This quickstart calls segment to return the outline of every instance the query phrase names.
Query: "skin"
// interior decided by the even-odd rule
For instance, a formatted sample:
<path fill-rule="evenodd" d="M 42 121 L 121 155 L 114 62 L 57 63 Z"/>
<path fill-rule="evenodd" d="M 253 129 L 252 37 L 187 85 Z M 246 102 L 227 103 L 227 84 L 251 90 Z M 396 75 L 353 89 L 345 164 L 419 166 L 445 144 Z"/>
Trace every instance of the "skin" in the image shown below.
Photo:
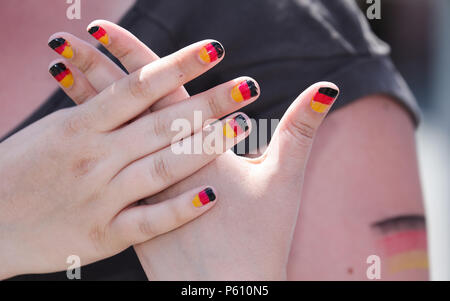
<path fill-rule="evenodd" d="M 388 97 L 380 95 L 373 95 L 361 99 L 330 115 L 318 133 L 311 155 L 311 162 L 307 168 L 299 221 L 295 233 L 287 271 L 289 279 L 365 279 L 365 259 L 374 246 L 375 235 L 370 231 L 369 223 L 399 213 L 423 213 L 420 188 L 416 163 L 413 126 L 405 110 L 397 105 Z M 162 268 L 167 261 L 180 258 L 179 262 L 174 263 L 175 268 L 184 267 L 183 271 L 191 270 L 193 275 L 185 274 L 179 277 L 205 276 L 205 266 L 196 270 L 185 259 L 197 252 L 198 245 L 186 240 L 193 231 L 182 232 L 187 226 L 157 239 L 158 245 L 174 256 L 165 256 L 149 243 L 141 246 L 140 257 L 148 274 L 152 278 L 150 255 L 157 256 Z M 164 192 L 167 195 L 173 195 L 184 186 L 188 187 L 207 178 L 218 175 L 217 166 L 221 168 L 220 177 L 214 178 L 219 182 L 237 175 L 237 169 L 233 169 L 234 164 L 226 164 L 220 163 L 226 156 L 206 166 L 201 172 Z M 349 167 L 353 170 L 344 177 L 337 177 L 321 190 L 321 194 L 314 193 L 325 175 L 338 174 Z M 324 144 L 332 154 L 342 153 L 341 157 L 358 159 L 357 166 L 343 160 L 323 160 Z M 427 275 L 426 271 L 412 272 L 386 276 L 392 279 L 426 279 Z M 217 220 L 211 221 L 207 214 L 189 225 L 195 226 L 204 221 L 208 229 L 214 223 L 218 224 Z M 324 220 L 333 220 L 336 226 L 323 230 L 317 236 L 318 227 Z M 385 173 L 385 169 L 401 162 L 402 168 L 395 169 L 395 177 Z M 349 225 L 343 228 L 342 220 L 347 218 L 348 214 L 355 217 Z M 243 202 L 250 198 L 247 194 L 245 199 L 235 196 L 230 197 L 230 201 Z M 348 142 L 327 144 L 329 139 Z M 366 158 L 367 150 L 371 150 L 376 155 Z M 7 87 L 12 87 L 13 79 L 6 79 Z M 241 223 L 250 217 L 246 217 L 235 221 Z M 365 113 L 359 120 L 356 112 Z M 375 206 L 380 202 L 386 202 L 385 206 Z M 212 242 L 205 249 L 216 247 Z M 375 135 L 381 135 L 375 139 L 366 139 Z M 159 278 L 171 278 L 172 273 Z M 226 200 L 228 196 L 221 195 L 221 200 Z M 394 179 L 403 179 L 394 185 Z M 387 148 L 386 145 L 395 145 L 395 148 Z M 354 215 L 355 207 L 361 209 Z M 217 238 L 219 232 L 209 231 L 217 234 L 212 238 Z M 231 272 L 225 278 L 234 276 Z M 364 183 L 363 187 L 354 183 Z M 334 206 L 329 206 L 331 198 Z M 319 211 L 321 218 L 316 218 Z M 21 118 L 16 118 L 16 124 Z M 380 192 L 380 186 L 385 188 Z M 336 190 L 341 193 L 336 196 Z M 156 197 L 163 199 L 164 195 Z"/>

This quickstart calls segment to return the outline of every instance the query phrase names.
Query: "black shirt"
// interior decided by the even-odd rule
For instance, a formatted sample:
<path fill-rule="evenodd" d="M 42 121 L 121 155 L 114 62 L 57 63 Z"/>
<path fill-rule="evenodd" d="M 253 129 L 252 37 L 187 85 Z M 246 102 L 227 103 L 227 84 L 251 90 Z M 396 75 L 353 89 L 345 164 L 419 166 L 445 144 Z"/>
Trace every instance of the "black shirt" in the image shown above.
<path fill-rule="evenodd" d="M 359 98 L 376 93 L 388 94 L 405 107 L 417 125 L 419 118 L 418 107 L 409 89 L 389 58 L 390 48 L 371 32 L 364 16 L 354 2 L 349 0 L 316 0 L 312 1 L 290 0 L 229 0 L 225 1 L 179 0 L 154 0 L 150 1 L 137 1 L 119 24 L 129 30 L 161 57 L 197 41 L 210 38 L 220 41 L 224 45 L 227 55 L 221 63 L 210 71 L 186 85 L 187 91 L 192 95 L 239 76 L 247 75 L 256 79 L 261 87 L 261 98 L 243 109 L 252 118 L 271 118 L 280 119 L 289 105 L 300 92 L 315 82 L 325 80 L 336 83 L 340 89 L 339 100 L 333 105 L 333 111 Z M 129 249 L 115 256 L 81 268 L 82 280 L 137 280 L 146 278 L 133 249 Z M 17 128 L 11 134 L 54 111 L 75 105 L 60 89 L 43 105 Z M 13 279 L 67 279 L 65 272 L 51 274 L 19 276 Z"/>

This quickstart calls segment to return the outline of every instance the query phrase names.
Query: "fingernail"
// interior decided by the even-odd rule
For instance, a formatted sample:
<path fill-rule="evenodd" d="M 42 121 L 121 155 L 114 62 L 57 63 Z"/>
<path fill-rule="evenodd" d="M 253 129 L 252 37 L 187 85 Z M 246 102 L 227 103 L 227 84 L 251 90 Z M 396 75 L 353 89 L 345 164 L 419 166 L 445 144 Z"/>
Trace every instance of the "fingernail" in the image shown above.
<path fill-rule="evenodd" d="M 200 58 L 203 62 L 208 63 L 215 61 L 223 56 L 224 51 L 223 47 L 220 43 L 216 42 L 211 42 L 206 45 L 200 50 L 199 55 Z"/>
<path fill-rule="evenodd" d="M 48 43 L 49 47 L 50 47 L 56 52 L 62 56 L 69 59 L 73 57 L 73 51 L 69 43 L 63 38 L 55 38 Z"/>
<path fill-rule="evenodd" d="M 64 87 L 66 88 L 70 87 L 73 83 L 74 81 L 73 76 L 70 70 L 62 63 L 57 63 L 50 68 L 49 71 L 54 78 Z"/>
<path fill-rule="evenodd" d="M 325 112 L 331 105 L 335 99 L 339 92 L 335 89 L 327 87 L 323 87 L 321 88 L 320 88 L 311 101 L 311 108 L 315 111 L 321 113 Z"/>
<path fill-rule="evenodd" d="M 216 196 L 211 188 L 208 187 L 199 193 L 195 196 L 192 202 L 195 207 L 201 207 L 209 203 L 209 202 L 213 202 L 216 198 Z"/>
<path fill-rule="evenodd" d="M 231 92 L 232 98 L 237 102 L 241 102 L 245 100 L 247 100 L 258 95 L 258 90 L 255 84 L 252 80 L 245 80 L 233 87 L 232 91 Z"/>
<path fill-rule="evenodd" d="M 225 137 L 229 138 L 233 138 L 239 135 L 248 131 L 249 127 L 247 123 L 247 121 L 243 115 L 240 114 L 238 115 L 232 119 L 227 121 L 223 128 L 223 133 Z"/>
<path fill-rule="evenodd" d="M 89 28 L 88 32 L 95 38 L 103 44 L 106 45 L 108 44 L 109 40 L 108 34 L 106 32 L 102 27 L 98 26 L 94 26 L 90 28 Z"/>

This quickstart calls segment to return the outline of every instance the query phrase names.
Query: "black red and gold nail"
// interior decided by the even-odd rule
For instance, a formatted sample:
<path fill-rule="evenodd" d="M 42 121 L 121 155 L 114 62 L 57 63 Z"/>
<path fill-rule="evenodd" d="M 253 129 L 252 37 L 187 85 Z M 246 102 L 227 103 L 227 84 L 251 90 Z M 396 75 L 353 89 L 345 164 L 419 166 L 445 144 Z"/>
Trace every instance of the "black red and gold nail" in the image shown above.
<path fill-rule="evenodd" d="M 105 30 L 102 27 L 98 26 L 94 26 L 90 28 L 89 27 L 88 31 L 91 35 L 103 44 L 106 45 L 109 43 L 109 37 Z"/>
<path fill-rule="evenodd" d="M 47 44 L 53 49 L 53 50 L 64 57 L 69 59 L 73 57 L 73 51 L 69 43 L 63 38 L 56 38 L 52 40 Z"/>
<path fill-rule="evenodd" d="M 216 198 L 216 196 L 212 189 L 208 187 L 196 195 L 192 201 L 193 205 L 196 207 L 201 207 L 209 203 L 214 201 Z"/>
<path fill-rule="evenodd" d="M 228 120 L 225 124 L 223 128 L 223 132 L 224 136 L 228 138 L 232 138 L 236 137 L 241 134 L 247 132 L 249 129 L 249 125 L 248 127 L 247 121 L 243 115 L 239 114 L 232 119 Z"/>
<path fill-rule="evenodd" d="M 257 87 L 253 81 L 249 80 L 245 80 L 233 87 L 231 94 L 232 98 L 237 102 L 241 102 L 245 100 L 247 100 L 258 95 L 258 91 Z"/>
<path fill-rule="evenodd" d="M 73 83 L 74 81 L 73 76 L 70 70 L 62 63 L 58 63 L 54 65 L 49 69 L 50 74 L 64 87 L 66 88 L 70 87 Z"/>
<path fill-rule="evenodd" d="M 223 56 L 224 51 L 223 47 L 220 43 L 216 42 L 211 42 L 206 45 L 200 50 L 199 55 L 200 59 L 206 63 L 214 62 L 215 61 Z"/>
<path fill-rule="evenodd" d="M 320 113 L 324 113 L 331 105 L 337 96 L 339 92 L 335 89 L 327 87 L 323 87 L 321 88 L 320 88 L 311 101 L 311 108 L 315 111 Z"/>

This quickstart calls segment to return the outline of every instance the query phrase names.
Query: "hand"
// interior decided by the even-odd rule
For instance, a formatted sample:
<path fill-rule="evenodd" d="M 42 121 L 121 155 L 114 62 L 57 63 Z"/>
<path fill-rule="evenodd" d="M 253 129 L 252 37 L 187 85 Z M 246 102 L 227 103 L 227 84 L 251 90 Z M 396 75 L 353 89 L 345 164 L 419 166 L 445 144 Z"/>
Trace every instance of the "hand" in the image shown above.
<path fill-rule="evenodd" d="M 155 102 L 212 67 L 218 62 L 204 62 L 198 57 L 205 44 L 210 45 L 212 41 L 204 41 L 187 47 L 163 59 L 139 69 L 104 89 L 100 94 L 93 96 L 94 88 L 80 72 L 66 63 L 53 64 L 50 71 L 66 90 L 73 94 L 80 93 L 89 99 L 81 106 L 59 111 L 31 125 L 0 144 L 0 259 L 2 267 L 0 279 L 23 273 L 41 273 L 65 269 L 68 255 L 78 255 L 85 264 L 113 255 L 133 244 L 145 241 L 173 229 L 205 212 L 214 204 L 214 190 L 205 190 L 203 185 L 157 205 L 132 206 L 136 201 L 156 193 L 188 176 L 215 158 L 249 133 L 244 129 L 232 138 L 222 137 L 223 148 L 212 154 L 174 154 L 171 147 L 176 133 L 169 130 L 173 119 L 187 120 L 193 129 L 182 137 L 186 143 L 206 135 L 201 125 L 194 125 L 193 110 L 201 111 L 206 119 L 219 118 L 258 98 L 254 95 L 244 104 L 233 100 L 230 92 L 237 81 L 231 81 L 188 99 L 184 102 L 133 120 Z M 241 114 L 241 125 L 249 121 Z M 214 125 L 224 126 L 228 119 Z M 97 81 L 102 82 L 98 73 Z"/>
<path fill-rule="evenodd" d="M 209 164 L 194 175 L 171 187 L 162 193 L 146 200 L 147 203 L 158 203 L 166 197 L 177 193 L 207 180 L 214 182 L 222 202 L 212 211 L 200 218 L 172 232 L 148 242 L 135 246 L 143 267 L 150 279 L 284 279 L 286 274 L 286 265 L 291 239 L 297 216 L 304 170 L 314 134 L 328 110 L 330 106 L 314 103 L 314 108 L 322 112 L 315 112 L 311 106 L 311 99 L 316 98 L 319 88 L 325 88 L 326 93 L 336 96 L 338 90 L 332 83 L 318 83 L 305 91 L 292 105 L 286 113 L 273 138 L 269 148 L 263 156 L 257 159 L 242 158 L 228 152 Z M 110 52 L 121 58 L 121 63 L 129 70 L 159 58 L 129 33 L 114 24 L 104 21 L 93 22 L 106 29 L 112 39 L 106 46 Z M 186 97 L 186 92 L 181 88 L 153 106 L 153 111 L 163 108 L 170 103 L 175 103 Z M 111 63 L 105 61 L 103 67 L 96 64 L 96 68 L 112 68 Z M 110 81 L 117 80 L 112 76 L 104 78 Z M 332 102 L 334 97 L 325 97 L 318 95 Z M 124 75 L 116 72 L 118 78 Z M 81 64 L 91 65 L 87 62 Z"/>

